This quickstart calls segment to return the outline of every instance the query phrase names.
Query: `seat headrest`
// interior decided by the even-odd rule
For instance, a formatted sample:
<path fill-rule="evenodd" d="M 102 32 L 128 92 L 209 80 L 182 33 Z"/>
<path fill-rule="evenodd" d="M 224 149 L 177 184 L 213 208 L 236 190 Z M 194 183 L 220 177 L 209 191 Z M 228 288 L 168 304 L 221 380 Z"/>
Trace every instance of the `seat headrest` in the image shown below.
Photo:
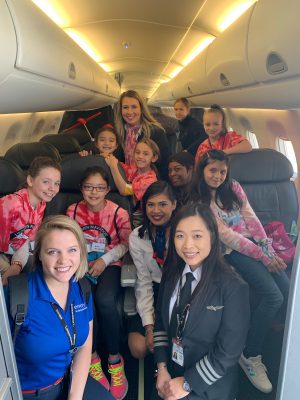
<path fill-rule="evenodd" d="M 19 165 L 24 170 L 28 169 L 31 163 L 35 157 L 40 156 L 47 156 L 55 160 L 55 161 L 60 162 L 61 158 L 58 151 L 54 146 L 49 143 L 43 142 L 34 142 L 30 143 L 18 143 L 14 145 L 9 149 L 7 151 L 4 157 L 13 161 Z"/>
<path fill-rule="evenodd" d="M 77 139 L 69 134 L 64 133 L 59 135 L 55 134 L 50 134 L 45 136 L 40 139 L 41 142 L 46 142 L 52 144 L 58 150 L 60 154 L 64 154 L 77 153 L 81 150 L 81 148 Z"/>
<path fill-rule="evenodd" d="M 103 157 L 99 155 L 94 155 L 83 157 L 73 155 L 75 157 L 63 159 L 61 163 L 62 169 L 61 191 L 68 192 L 79 192 L 79 184 L 85 170 L 89 167 L 95 166 L 99 166 L 103 168 L 108 174 L 109 178 L 109 184 L 111 191 L 117 191 L 117 189 L 112 176 L 110 170 Z M 124 171 L 120 168 L 120 171 L 125 180 Z"/>
<path fill-rule="evenodd" d="M 3 196 L 15 192 L 21 185 L 25 183 L 26 178 L 24 173 L 18 165 L 13 161 L 4 157 L 0 157 L 0 195 Z"/>
<path fill-rule="evenodd" d="M 68 135 L 77 139 L 77 140 L 81 146 L 89 142 L 91 142 L 91 137 L 87 131 L 83 128 L 76 128 L 66 133 L 59 133 L 59 135 Z"/>
<path fill-rule="evenodd" d="M 234 154 L 230 156 L 230 165 L 231 177 L 242 183 L 252 183 L 275 182 L 288 181 L 293 175 L 293 168 L 289 160 L 280 152 L 270 149 L 255 149 L 250 152 L 245 154 Z"/>

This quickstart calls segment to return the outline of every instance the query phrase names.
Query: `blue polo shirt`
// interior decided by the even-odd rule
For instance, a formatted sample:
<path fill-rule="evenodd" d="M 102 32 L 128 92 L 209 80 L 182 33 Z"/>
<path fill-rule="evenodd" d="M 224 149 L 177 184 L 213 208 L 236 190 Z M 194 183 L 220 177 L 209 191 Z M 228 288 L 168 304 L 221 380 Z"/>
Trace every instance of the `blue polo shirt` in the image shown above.
<path fill-rule="evenodd" d="M 41 266 L 37 267 L 36 270 L 28 275 L 29 291 L 29 298 L 28 309 L 25 321 L 20 330 L 17 336 L 15 346 L 15 352 L 20 381 L 22 390 L 30 390 L 42 388 L 52 384 L 58 379 L 63 376 L 71 362 L 70 343 L 58 317 L 52 308 L 50 302 L 57 303 L 53 297 L 45 281 Z M 75 315 L 75 321 L 77 334 L 76 341 L 76 347 L 82 346 L 85 342 L 88 336 L 89 330 L 89 323 L 93 318 L 92 296 L 90 296 L 89 304 L 86 305 L 84 297 L 77 282 L 71 281 L 68 299 L 68 303 L 65 311 L 59 307 L 59 311 L 64 318 L 69 328 L 70 333 L 73 334 L 70 305 L 72 303 L 74 307 Z"/>

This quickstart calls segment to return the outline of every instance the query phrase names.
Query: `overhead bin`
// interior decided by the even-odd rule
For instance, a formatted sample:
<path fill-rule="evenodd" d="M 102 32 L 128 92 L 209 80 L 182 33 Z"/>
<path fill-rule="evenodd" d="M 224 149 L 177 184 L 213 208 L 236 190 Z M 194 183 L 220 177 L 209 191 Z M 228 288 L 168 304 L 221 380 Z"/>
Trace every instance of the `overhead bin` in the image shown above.
<path fill-rule="evenodd" d="M 249 24 L 253 11 L 256 7 L 256 3 L 246 11 L 246 12 L 225 31 L 219 36 L 212 43 L 207 49 L 206 66 L 206 75 L 209 86 L 211 90 L 223 90 L 253 84 L 254 80 L 248 65 L 247 48 L 247 41 Z"/>
<path fill-rule="evenodd" d="M 95 108 L 114 103 L 119 95 L 119 87 L 116 81 L 111 77 L 56 25 L 30 0 L 0 0 L 0 43 L 1 47 L 0 82 L 0 113 L 43 111 L 66 109 L 76 109 Z"/>
<path fill-rule="evenodd" d="M 299 39 L 300 32 L 299 17 L 299 0 L 264 0 L 257 3 L 250 22 L 248 40 L 248 50 L 249 66 L 254 77 L 257 81 L 264 82 L 271 80 L 276 80 L 290 78 L 296 75 L 300 76 L 300 66 Z"/>

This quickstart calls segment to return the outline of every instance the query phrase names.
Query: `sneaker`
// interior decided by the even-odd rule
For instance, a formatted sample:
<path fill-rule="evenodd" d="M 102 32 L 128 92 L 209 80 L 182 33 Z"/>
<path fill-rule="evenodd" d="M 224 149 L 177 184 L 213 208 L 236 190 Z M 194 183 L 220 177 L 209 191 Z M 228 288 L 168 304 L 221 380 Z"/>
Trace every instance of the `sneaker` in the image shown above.
<path fill-rule="evenodd" d="M 110 391 L 113 397 L 117 400 L 121 400 L 126 396 L 128 389 L 128 384 L 124 369 L 124 361 L 122 355 L 121 358 L 120 363 L 116 364 L 110 364 L 108 365 L 109 369 L 108 370 L 111 375 Z"/>
<path fill-rule="evenodd" d="M 265 393 L 270 393 L 272 390 L 272 385 L 267 375 L 267 369 L 262 362 L 261 355 L 255 357 L 251 357 L 247 358 L 242 354 L 239 361 L 239 364 L 245 373 L 252 384 L 259 390 Z"/>
<path fill-rule="evenodd" d="M 91 361 L 91 363 L 89 369 L 89 373 L 92 378 L 98 381 L 101 385 L 105 387 L 105 389 L 109 391 L 110 390 L 110 386 L 108 381 L 102 369 L 101 362 L 100 358 L 98 357 Z"/>

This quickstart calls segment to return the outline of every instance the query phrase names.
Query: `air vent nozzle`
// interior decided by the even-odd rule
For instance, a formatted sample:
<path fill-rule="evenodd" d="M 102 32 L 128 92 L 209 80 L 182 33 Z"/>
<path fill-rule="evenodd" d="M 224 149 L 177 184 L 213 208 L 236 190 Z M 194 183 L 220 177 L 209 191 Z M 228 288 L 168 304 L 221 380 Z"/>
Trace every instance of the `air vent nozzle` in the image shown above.
<path fill-rule="evenodd" d="M 226 76 L 222 73 L 220 75 L 220 81 L 222 85 L 226 87 L 230 86 L 230 82 Z"/>
<path fill-rule="evenodd" d="M 269 74 L 274 75 L 280 74 L 286 72 L 288 69 L 288 67 L 286 63 L 282 57 L 278 54 L 274 52 L 272 52 L 268 55 L 267 60 L 267 65 L 266 63 L 267 70 Z"/>

